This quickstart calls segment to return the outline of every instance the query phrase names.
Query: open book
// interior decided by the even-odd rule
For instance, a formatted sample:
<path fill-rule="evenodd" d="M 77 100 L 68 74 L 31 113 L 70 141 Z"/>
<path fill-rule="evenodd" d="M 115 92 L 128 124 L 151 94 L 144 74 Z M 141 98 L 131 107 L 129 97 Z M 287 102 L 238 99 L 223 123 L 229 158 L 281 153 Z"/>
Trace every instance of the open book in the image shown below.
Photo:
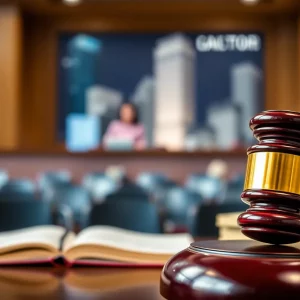
<path fill-rule="evenodd" d="M 92 226 L 80 232 L 77 236 L 72 232 L 66 232 L 64 228 L 57 226 L 48 225 L 34 227 L 2 233 L 0 233 L 0 265 L 39 264 L 48 263 L 57 264 L 92 266 L 128 266 L 132 265 L 139 266 L 162 266 L 172 255 L 189 246 L 192 241 L 191 235 L 185 234 L 152 234 L 140 233 L 108 226 Z"/>

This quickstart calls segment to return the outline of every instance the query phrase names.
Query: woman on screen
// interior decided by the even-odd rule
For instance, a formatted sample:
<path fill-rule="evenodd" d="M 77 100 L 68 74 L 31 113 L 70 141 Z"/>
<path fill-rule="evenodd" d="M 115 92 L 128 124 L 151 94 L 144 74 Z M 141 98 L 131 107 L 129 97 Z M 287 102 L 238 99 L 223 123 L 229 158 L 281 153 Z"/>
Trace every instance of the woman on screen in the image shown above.
<path fill-rule="evenodd" d="M 144 126 L 139 123 L 137 110 L 135 106 L 131 103 L 123 103 L 120 108 L 118 120 L 115 120 L 110 123 L 106 132 L 104 136 L 103 144 L 105 149 L 110 150 L 118 150 L 133 149 L 140 150 L 146 148 L 146 143 Z"/>

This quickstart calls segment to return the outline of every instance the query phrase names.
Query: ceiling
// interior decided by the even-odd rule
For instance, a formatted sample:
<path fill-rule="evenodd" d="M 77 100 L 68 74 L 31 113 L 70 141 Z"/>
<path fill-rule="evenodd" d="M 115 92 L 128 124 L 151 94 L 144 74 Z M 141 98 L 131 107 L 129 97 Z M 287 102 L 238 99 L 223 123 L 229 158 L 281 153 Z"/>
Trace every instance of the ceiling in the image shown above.
<path fill-rule="evenodd" d="M 225 15 L 232 14 L 244 15 L 247 14 L 291 14 L 300 12 L 300 1 L 296 0 L 261 0 L 258 5 L 244 5 L 238 0 L 83 0 L 82 4 L 70 7 L 63 4 L 61 0 L 0 0 L 0 3 L 10 3 L 14 2 L 22 8 L 26 12 L 34 14 L 61 15 L 79 15 L 90 14 L 94 15 L 101 14 L 123 14 L 138 15 L 173 14 L 178 15 L 221 14 Z"/>

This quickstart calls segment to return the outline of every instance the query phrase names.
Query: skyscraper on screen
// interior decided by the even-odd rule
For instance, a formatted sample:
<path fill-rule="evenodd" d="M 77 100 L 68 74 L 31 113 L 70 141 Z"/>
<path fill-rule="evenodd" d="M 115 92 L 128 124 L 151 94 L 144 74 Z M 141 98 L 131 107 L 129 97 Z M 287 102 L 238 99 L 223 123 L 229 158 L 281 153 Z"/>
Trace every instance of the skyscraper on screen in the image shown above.
<path fill-rule="evenodd" d="M 154 135 L 155 145 L 166 148 L 169 150 L 179 150 L 183 149 L 185 139 L 188 133 L 189 128 L 195 123 L 195 75 L 195 69 L 196 51 L 191 39 L 181 34 L 172 34 L 157 41 L 154 51 L 155 98 L 154 129 Z"/>

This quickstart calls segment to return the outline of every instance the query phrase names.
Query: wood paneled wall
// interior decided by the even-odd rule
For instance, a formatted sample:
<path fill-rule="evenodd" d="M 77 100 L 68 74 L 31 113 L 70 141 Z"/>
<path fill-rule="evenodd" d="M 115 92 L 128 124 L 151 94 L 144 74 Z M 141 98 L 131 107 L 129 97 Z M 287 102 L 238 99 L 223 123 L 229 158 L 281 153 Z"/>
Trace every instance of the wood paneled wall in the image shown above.
<path fill-rule="evenodd" d="M 291 110 L 300 111 L 298 84 L 299 80 L 298 67 L 298 45 L 299 41 L 298 37 L 297 18 L 285 17 L 287 18 L 279 18 L 273 33 L 275 42 L 272 56 L 273 58 L 271 70 L 274 72 L 274 81 L 271 86 L 274 90 L 274 98 L 273 102 L 270 98 L 269 108 L 274 109 Z"/>
<path fill-rule="evenodd" d="M 27 149 L 48 149 L 55 146 L 55 133 L 56 111 L 54 111 L 56 104 L 56 87 L 55 83 L 56 79 L 56 37 L 51 30 L 53 24 L 50 19 L 37 18 L 31 17 L 24 17 L 24 46 L 23 55 L 24 57 L 22 79 L 22 94 L 21 109 L 22 113 L 21 118 L 22 127 L 20 129 L 20 147 Z"/>
<path fill-rule="evenodd" d="M 16 149 L 18 145 L 19 139 L 18 131 L 19 127 L 20 95 L 21 60 L 22 21 L 19 10 L 14 7 L 6 6 L 0 8 L 0 149 Z"/>

